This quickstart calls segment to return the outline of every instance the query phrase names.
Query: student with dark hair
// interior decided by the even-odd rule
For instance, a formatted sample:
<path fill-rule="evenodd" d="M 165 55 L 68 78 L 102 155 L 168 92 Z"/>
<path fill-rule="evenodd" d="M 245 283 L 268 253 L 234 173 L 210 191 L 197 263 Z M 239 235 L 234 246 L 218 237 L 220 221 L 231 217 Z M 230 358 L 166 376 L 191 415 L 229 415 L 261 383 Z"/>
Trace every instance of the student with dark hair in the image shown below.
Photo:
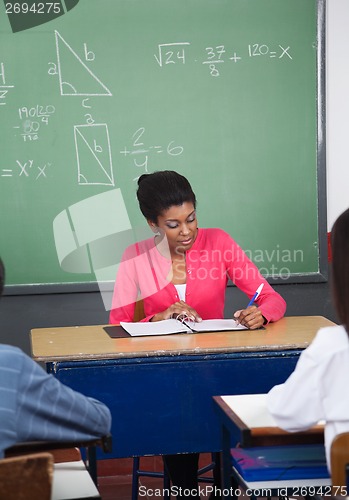
<path fill-rule="evenodd" d="M 251 298 L 259 286 L 263 283 L 263 289 L 255 304 L 243 310 L 236 311 L 234 315 L 239 322 L 251 329 L 256 329 L 269 322 L 278 320 L 285 314 L 285 302 L 280 295 L 276 293 L 233 239 L 224 230 L 199 228 L 196 211 L 196 197 L 187 179 L 175 171 L 161 171 L 150 174 L 144 174 L 139 178 L 137 195 L 140 209 L 155 237 L 133 244 L 126 249 L 116 277 L 110 323 L 133 321 L 136 301 L 142 298 L 144 306 L 145 317 L 142 321 L 159 321 L 183 314 L 198 322 L 204 319 L 223 319 L 226 287 L 229 278 Z M 165 456 L 164 461 L 171 478 L 172 484 L 183 490 L 191 490 L 193 498 L 198 496 L 197 470 L 199 454 Z"/>
<path fill-rule="evenodd" d="M 4 454 L 4 450 L 19 442 L 34 441 L 83 441 L 109 434 L 111 426 L 111 415 L 109 410 L 103 403 L 74 391 L 61 383 L 51 375 L 47 374 L 38 364 L 16 347 L 0 343 L 0 459 Z M 3 263 L 0 258 L 0 296 L 5 282 L 5 272 Z"/>
<path fill-rule="evenodd" d="M 330 450 L 333 439 L 338 434 L 349 431 L 349 399 L 346 395 L 349 376 L 349 226 L 349 208 L 336 221 L 332 230 L 332 293 L 335 306 L 341 325 L 320 329 L 312 343 L 301 355 L 294 371 L 284 384 L 278 385 L 272 388 L 268 395 L 268 407 L 278 426 L 288 431 L 301 431 L 311 427 L 321 420 L 326 421 L 325 434 L 325 445 L 328 468 L 330 469 Z"/>

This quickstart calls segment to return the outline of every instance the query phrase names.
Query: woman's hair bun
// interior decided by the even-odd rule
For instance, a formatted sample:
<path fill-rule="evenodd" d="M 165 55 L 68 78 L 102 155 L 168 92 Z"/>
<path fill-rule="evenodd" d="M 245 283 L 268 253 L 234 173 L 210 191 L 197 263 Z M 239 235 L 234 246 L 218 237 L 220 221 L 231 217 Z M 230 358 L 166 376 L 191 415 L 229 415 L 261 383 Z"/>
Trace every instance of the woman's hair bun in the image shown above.
<path fill-rule="evenodd" d="M 147 177 L 148 177 L 149 174 L 142 174 L 138 179 L 138 187 L 142 181 Z"/>

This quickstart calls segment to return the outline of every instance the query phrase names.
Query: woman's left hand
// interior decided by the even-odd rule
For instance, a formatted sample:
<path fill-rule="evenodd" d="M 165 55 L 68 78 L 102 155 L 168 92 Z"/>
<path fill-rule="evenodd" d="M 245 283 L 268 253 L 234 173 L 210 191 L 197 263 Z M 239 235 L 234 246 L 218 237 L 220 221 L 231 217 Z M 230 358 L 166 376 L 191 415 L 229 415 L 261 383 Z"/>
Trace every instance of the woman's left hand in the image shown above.
<path fill-rule="evenodd" d="M 264 325 L 265 319 L 262 314 L 260 310 L 257 306 L 251 306 L 246 309 L 239 310 L 234 313 L 234 317 L 237 322 L 245 326 L 250 329 L 257 329 Z"/>

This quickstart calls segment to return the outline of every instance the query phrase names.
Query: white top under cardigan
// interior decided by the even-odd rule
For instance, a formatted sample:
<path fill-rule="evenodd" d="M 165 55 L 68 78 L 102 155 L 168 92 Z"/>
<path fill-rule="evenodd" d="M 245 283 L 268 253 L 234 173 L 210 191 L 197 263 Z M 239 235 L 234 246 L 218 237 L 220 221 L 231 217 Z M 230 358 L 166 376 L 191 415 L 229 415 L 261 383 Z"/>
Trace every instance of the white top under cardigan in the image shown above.
<path fill-rule="evenodd" d="M 320 420 L 325 420 L 326 424 L 325 431 L 325 442 L 327 463 L 330 471 L 330 448 L 334 437 L 338 434 L 349 431 L 349 345 L 348 334 L 343 326 L 321 328 L 310 346 L 301 354 L 294 372 L 290 376 L 285 383 L 272 388 L 267 397 L 268 409 L 273 416 L 278 426 L 288 431 L 297 431 L 304 430 L 314 425 Z"/>
<path fill-rule="evenodd" d="M 179 299 L 185 301 L 186 297 L 186 284 L 178 284 L 174 285 L 177 291 L 177 292 Z"/>

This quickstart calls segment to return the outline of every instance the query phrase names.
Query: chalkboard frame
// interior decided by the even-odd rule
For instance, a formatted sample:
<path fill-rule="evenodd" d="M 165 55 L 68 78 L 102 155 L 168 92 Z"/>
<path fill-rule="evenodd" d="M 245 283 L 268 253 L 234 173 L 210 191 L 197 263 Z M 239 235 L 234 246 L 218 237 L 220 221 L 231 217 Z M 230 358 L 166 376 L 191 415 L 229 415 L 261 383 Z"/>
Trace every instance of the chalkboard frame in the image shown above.
<path fill-rule="evenodd" d="M 317 0 L 317 145 L 316 149 L 317 161 L 317 199 L 319 262 L 319 271 L 315 273 L 299 274 L 293 274 L 286 280 L 279 277 L 271 277 L 267 279 L 272 284 L 284 284 L 318 283 L 328 281 L 328 249 L 327 226 L 327 205 L 326 182 L 326 83 L 325 79 L 326 59 L 326 0 Z M 98 292 L 99 287 L 97 282 L 89 282 L 81 283 L 74 282 L 68 283 L 5 285 L 4 295 L 58 294 L 65 293 Z M 229 286 L 234 286 L 231 282 Z"/>

